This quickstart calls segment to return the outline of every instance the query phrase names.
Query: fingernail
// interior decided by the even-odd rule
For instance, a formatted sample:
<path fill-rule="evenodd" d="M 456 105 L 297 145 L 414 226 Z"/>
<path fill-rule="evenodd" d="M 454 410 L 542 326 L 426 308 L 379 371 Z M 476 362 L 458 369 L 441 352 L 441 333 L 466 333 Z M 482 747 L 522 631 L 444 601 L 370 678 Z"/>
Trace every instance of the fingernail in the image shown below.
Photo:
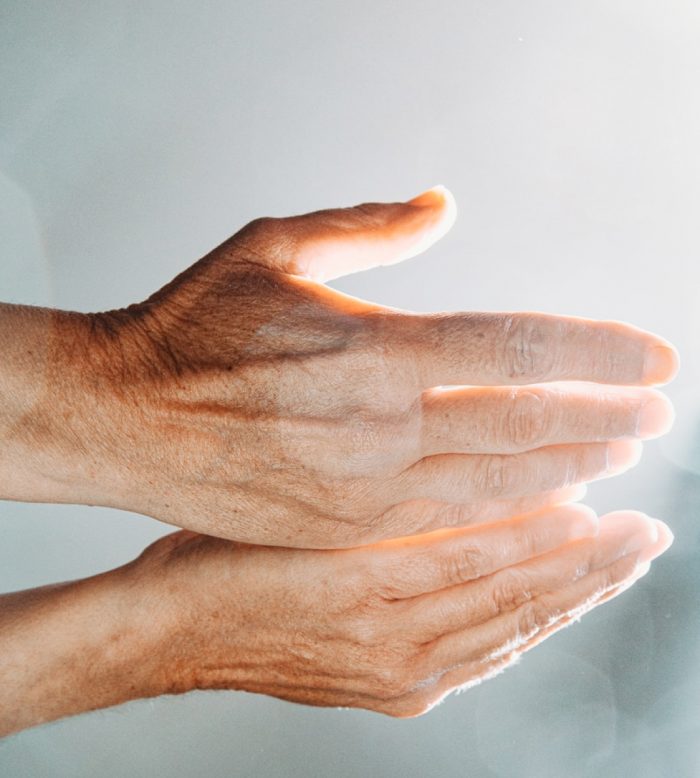
<path fill-rule="evenodd" d="M 441 185 L 437 185 L 408 201 L 407 204 L 420 207 L 434 207 L 443 204 L 448 197 L 449 194 L 447 189 Z"/>
<path fill-rule="evenodd" d="M 655 519 L 654 522 L 657 533 L 656 540 L 644 547 L 640 554 L 639 559 L 639 563 L 648 563 L 662 554 L 673 544 L 674 536 L 670 529 L 664 522 Z"/>
<path fill-rule="evenodd" d="M 679 368 L 679 357 L 677 352 L 673 347 L 657 346 L 649 349 L 645 356 L 643 372 L 643 379 L 646 383 L 655 384 L 662 384 L 671 381 L 677 373 Z"/>
<path fill-rule="evenodd" d="M 610 442 L 607 446 L 607 455 L 606 472 L 611 475 L 620 473 L 625 471 L 636 465 L 640 460 L 642 452 L 642 445 L 639 440 L 625 439 Z"/>
<path fill-rule="evenodd" d="M 647 439 L 660 436 L 668 432 L 673 424 L 675 417 L 675 412 L 669 399 L 659 393 L 645 402 L 642 406 L 639 413 L 637 427 L 637 434 L 641 437 Z"/>

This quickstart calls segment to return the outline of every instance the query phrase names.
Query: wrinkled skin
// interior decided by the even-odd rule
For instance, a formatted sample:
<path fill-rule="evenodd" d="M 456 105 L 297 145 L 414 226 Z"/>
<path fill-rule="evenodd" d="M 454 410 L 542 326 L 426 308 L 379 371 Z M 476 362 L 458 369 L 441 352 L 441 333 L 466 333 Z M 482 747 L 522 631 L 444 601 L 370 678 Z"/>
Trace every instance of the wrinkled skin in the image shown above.
<path fill-rule="evenodd" d="M 619 512 L 599 519 L 582 505 L 566 505 L 474 528 L 446 530 L 352 549 L 314 550 L 256 546 L 180 531 L 159 539 L 132 563 L 92 578 L 0 596 L 0 736 L 38 723 L 139 698 L 200 689 L 244 690 L 313 705 L 360 707 L 398 717 L 421 715 L 455 689 L 469 687 L 498 673 L 539 642 L 599 604 L 625 590 L 648 570 L 650 561 L 668 548 L 673 538 L 666 525 L 635 512 Z"/>
<path fill-rule="evenodd" d="M 159 540 L 131 565 L 89 579 L 0 596 L 0 735 L 52 719 L 141 697 L 201 688 L 243 689 L 312 704 L 363 707 L 397 716 L 419 715 L 452 691 L 490 677 L 554 631 L 632 584 L 672 539 L 666 526 L 630 512 L 595 520 L 583 507 L 552 507 L 581 496 L 576 485 L 629 468 L 640 455 L 639 440 L 665 432 L 673 416 L 667 400 L 648 386 L 671 380 L 678 358 L 666 341 L 626 325 L 533 314 L 411 314 L 348 298 L 320 283 L 347 272 L 394 262 L 425 248 L 449 228 L 453 215 L 450 196 L 439 189 L 409 203 L 381 204 L 254 222 L 143 303 L 107 313 L 80 314 L 0 304 L 0 396 L 0 498 L 110 505 L 144 513 L 190 529 Z"/>
<path fill-rule="evenodd" d="M 612 514 L 599 520 L 584 506 L 564 506 L 536 514 L 466 530 L 446 530 L 410 540 L 388 541 L 369 547 L 326 552 L 250 546 L 181 531 L 158 541 L 136 561 L 129 573 L 146 602 L 158 602 L 161 638 L 158 662 L 167 669 L 168 691 L 217 688 L 246 690 L 316 705 L 362 707 L 400 717 L 423 714 L 452 690 L 478 683 L 505 668 L 527 650 L 586 611 L 628 587 L 671 542 L 671 534 L 664 525 L 632 512 Z"/>
<path fill-rule="evenodd" d="M 644 385 L 670 380 L 676 368 L 676 353 L 664 340 L 626 325 L 536 314 L 412 314 L 349 298 L 320 283 L 349 271 L 395 262 L 428 246 L 450 227 L 455 213 L 450 195 L 438 188 L 409 203 L 377 204 L 253 222 L 145 302 L 123 310 L 69 318 L 58 327 L 63 353 L 55 372 L 77 376 L 72 393 L 53 392 L 43 427 L 54 428 L 71 418 L 70 435 L 56 429 L 51 437 L 67 442 L 43 471 L 59 473 L 65 460 L 64 491 L 44 498 L 104 504 L 144 513 L 188 529 L 247 542 L 302 547 L 345 547 L 512 515 L 561 501 L 570 486 L 620 472 L 638 461 L 640 440 L 666 431 L 673 415 L 665 397 Z M 80 472 L 83 484 L 71 483 Z"/>

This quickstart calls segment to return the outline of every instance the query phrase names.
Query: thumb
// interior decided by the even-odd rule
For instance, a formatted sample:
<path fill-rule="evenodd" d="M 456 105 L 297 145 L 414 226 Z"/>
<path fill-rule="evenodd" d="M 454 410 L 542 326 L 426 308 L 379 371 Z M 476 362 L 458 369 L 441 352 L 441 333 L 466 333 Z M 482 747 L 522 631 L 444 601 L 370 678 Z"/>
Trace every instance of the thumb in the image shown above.
<path fill-rule="evenodd" d="M 317 281 L 327 281 L 344 275 L 378 266 L 394 264 L 423 252 L 448 232 L 456 219 L 456 206 L 453 196 L 445 187 L 437 186 L 404 203 L 368 203 L 349 208 L 326 210 L 279 219 L 264 219 L 251 223 L 235 237 L 236 243 L 254 252 L 257 261 L 281 271 L 307 277 Z"/>

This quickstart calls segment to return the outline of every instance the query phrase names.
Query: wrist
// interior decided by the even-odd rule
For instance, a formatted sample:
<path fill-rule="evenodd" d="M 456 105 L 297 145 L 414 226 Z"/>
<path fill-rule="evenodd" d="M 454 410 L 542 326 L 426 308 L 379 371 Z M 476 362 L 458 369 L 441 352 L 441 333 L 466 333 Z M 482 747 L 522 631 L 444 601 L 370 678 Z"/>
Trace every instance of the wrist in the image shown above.
<path fill-rule="evenodd" d="M 164 536 L 146 549 L 141 555 L 118 571 L 122 584 L 135 602 L 131 615 L 131 623 L 142 638 L 138 653 L 144 656 L 145 669 L 143 685 L 149 688 L 148 696 L 185 693 L 202 688 L 200 681 L 200 665 L 207 665 L 213 660 L 211 626 L 208 615 L 210 606 L 201 595 L 211 584 L 210 580 L 197 580 L 188 564 L 181 564 L 181 547 L 200 540 L 206 542 L 210 539 L 184 530 Z M 235 629 L 229 618 L 225 627 Z M 189 557 L 185 549 L 184 558 Z"/>
<path fill-rule="evenodd" d="M 25 306 L 0 305 L 0 345 L 3 355 L 0 372 L 0 498 L 30 501 L 87 503 L 110 505 L 115 470 L 110 460 L 108 411 L 112 398 L 108 356 L 95 332 L 95 320 L 100 316 Z"/>
<path fill-rule="evenodd" d="M 246 562 L 246 545 L 181 530 L 159 539 L 124 569 L 133 591 L 137 592 L 142 615 L 135 614 L 135 619 L 146 618 L 150 622 L 144 628 L 149 637 L 149 656 L 157 656 L 157 667 L 149 674 L 158 694 L 178 694 L 196 690 L 217 689 L 247 689 L 246 681 L 256 676 L 256 668 L 266 663 L 260 638 L 265 629 L 266 618 L 260 616 L 260 603 L 250 596 L 250 581 L 245 585 L 246 576 L 258 574 Z"/>
<path fill-rule="evenodd" d="M 138 594 L 121 569 L 92 578 L 5 595 L 0 598 L 0 684 L 4 692 L 0 704 L 0 735 L 80 712 L 112 706 L 137 698 L 157 695 L 164 690 L 159 675 L 152 618 L 146 618 Z"/>

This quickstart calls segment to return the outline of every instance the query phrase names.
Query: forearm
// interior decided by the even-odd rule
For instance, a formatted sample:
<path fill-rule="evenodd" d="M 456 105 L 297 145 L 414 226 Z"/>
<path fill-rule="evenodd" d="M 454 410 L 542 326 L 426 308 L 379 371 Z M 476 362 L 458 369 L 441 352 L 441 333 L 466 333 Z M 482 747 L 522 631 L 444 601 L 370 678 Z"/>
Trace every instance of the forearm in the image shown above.
<path fill-rule="evenodd" d="M 148 620 L 138 618 L 142 608 L 137 591 L 122 569 L 88 579 L 0 596 L 0 736 L 62 717 L 122 703 L 131 699 L 159 694 L 165 690 L 160 682 L 154 642 Z"/>

